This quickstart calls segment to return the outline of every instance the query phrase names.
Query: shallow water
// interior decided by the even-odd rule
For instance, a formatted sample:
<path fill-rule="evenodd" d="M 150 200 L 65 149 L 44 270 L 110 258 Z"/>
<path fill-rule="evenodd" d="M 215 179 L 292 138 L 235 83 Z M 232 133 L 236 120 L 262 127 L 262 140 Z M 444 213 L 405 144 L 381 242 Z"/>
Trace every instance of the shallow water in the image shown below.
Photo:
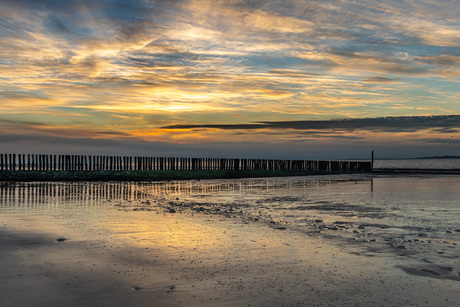
<path fill-rule="evenodd" d="M 11 304 L 21 305 L 23 297 L 17 289 L 24 291 L 28 284 L 41 288 L 30 300 L 40 298 L 42 294 L 60 287 L 62 301 L 67 303 L 65 289 L 85 287 L 85 294 L 94 302 L 106 303 L 107 293 L 126 300 L 141 299 L 150 302 L 154 298 L 159 305 L 202 305 L 203 301 L 239 306 L 243 303 L 262 306 L 275 302 L 279 305 L 308 305 L 393 306 L 431 306 L 436 305 L 455 306 L 460 282 L 460 201 L 459 176 L 400 175 L 396 176 L 367 174 L 253 179 L 150 182 L 0 183 L 0 229 L 13 239 L 15 231 L 31 242 L 15 249 L 14 259 L 25 259 L 16 266 L 23 270 L 21 275 L 14 275 L 15 268 L 1 288 Z M 84 301 L 80 295 L 72 294 L 76 301 Z M 21 281 L 28 275 L 29 281 L 26 286 Z M 31 260 L 34 266 L 30 269 L 24 269 Z M 61 236 L 69 240 L 56 243 Z M 41 284 L 44 280 L 58 284 Z M 49 295 L 51 304 L 57 300 Z M 3 264 L 3 271 L 11 266 Z"/>
<path fill-rule="evenodd" d="M 322 234 L 340 244 L 350 245 L 351 252 L 389 252 L 393 250 L 400 254 L 418 254 L 422 257 L 452 257 L 460 252 L 458 247 L 460 234 L 460 176 L 431 176 L 423 175 L 403 176 L 338 175 L 326 176 L 250 179 L 154 182 L 126 183 L 122 182 L 48 183 L 5 183 L 0 186 L 0 212 L 14 214 L 32 210 L 42 215 L 54 210 L 87 211 L 88 216 L 97 215 L 99 211 L 124 210 L 142 211 L 160 208 L 168 212 L 220 215 L 247 223 L 264 223 L 281 230 L 285 228 L 307 234 Z"/>
<path fill-rule="evenodd" d="M 460 159 L 456 158 L 451 159 L 447 158 L 442 159 L 392 159 L 378 160 L 378 159 L 374 161 L 374 168 L 405 169 L 440 169 L 445 170 L 460 169 Z"/>

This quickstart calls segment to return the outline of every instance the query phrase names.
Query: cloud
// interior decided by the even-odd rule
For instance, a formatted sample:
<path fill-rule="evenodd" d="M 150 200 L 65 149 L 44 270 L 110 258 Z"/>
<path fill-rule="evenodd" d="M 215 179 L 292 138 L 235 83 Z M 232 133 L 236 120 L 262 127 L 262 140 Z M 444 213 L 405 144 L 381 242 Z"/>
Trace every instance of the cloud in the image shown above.
<path fill-rule="evenodd" d="M 121 0 L 117 1 L 95 0 L 3 0 L 0 16 L 0 119 L 15 121 L 24 133 L 33 128 L 28 122 L 41 123 L 40 133 L 54 135 L 61 131 L 70 137 L 121 138 L 133 137 L 149 141 L 184 142 L 217 142 L 230 137 L 235 141 L 253 141 L 282 142 L 295 138 L 303 141 L 339 138 L 358 141 L 381 137 L 393 133 L 430 133 L 445 136 L 458 130 L 454 120 L 413 116 L 417 115 L 460 114 L 458 85 L 460 74 L 459 33 L 460 7 L 437 1 L 351 1 L 300 1 L 295 0 L 237 1 L 178 0 L 168 1 Z M 343 117 L 352 118 L 345 120 L 330 120 Z"/>
<path fill-rule="evenodd" d="M 296 130 L 357 131 L 362 130 L 384 132 L 416 132 L 421 130 L 438 128 L 438 132 L 445 133 L 450 133 L 453 131 L 460 132 L 460 115 L 447 115 L 443 116 L 405 116 L 399 117 L 369 118 L 330 120 L 306 121 L 292 121 L 264 122 L 249 124 L 215 124 L 193 125 L 173 125 L 161 127 L 163 129 L 199 129 L 203 128 L 208 129 L 235 130 L 260 130 L 264 129 L 275 130 L 285 130 L 289 129 Z"/>
<path fill-rule="evenodd" d="M 364 82 L 375 83 L 390 83 L 397 82 L 397 79 L 390 78 L 386 77 L 379 76 L 375 76 L 373 77 L 369 77 L 363 80 Z"/>
<path fill-rule="evenodd" d="M 457 155 L 459 147 L 459 141 L 445 141 L 437 139 L 428 139 L 410 144 L 402 143 L 395 140 L 387 143 L 371 142 L 356 143 L 350 147 L 350 139 L 338 140 L 322 143 L 293 140 L 282 144 L 266 142 L 241 142 L 237 144 L 230 142 L 221 142 L 197 144 L 173 144 L 165 142 L 145 142 L 133 139 L 129 140 L 78 138 L 70 138 L 55 136 L 39 136 L 32 134 L 23 134 L 19 136 L 13 136 L 0 133 L 0 142 L 9 148 L 2 153 L 65 154 L 118 155 L 160 157 L 248 158 L 277 159 L 370 159 L 371 150 L 374 150 L 377 158 L 395 158 L 449 155 Z"/>

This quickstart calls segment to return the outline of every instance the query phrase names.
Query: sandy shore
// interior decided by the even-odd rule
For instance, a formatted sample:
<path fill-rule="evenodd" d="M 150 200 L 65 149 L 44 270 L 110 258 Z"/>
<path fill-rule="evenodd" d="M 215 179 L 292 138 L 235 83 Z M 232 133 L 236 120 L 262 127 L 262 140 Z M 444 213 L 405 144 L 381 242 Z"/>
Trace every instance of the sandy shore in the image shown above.
<path fill-rule="evenodd" d="M 264 223 L 246 223 L 238 219 L 215 215 L 171 213 L 161 208 L 152 208 L 148 211 L 118 210 L 101 207 L 89 215 L 87 210 L 63 210 L 58 213 L 30 213 L 4 212 L 0 219 L 0 306 L 457 306 L 460 296 L 460 281 L 433 277 L 433 274 L 409 274 L 396 266 L 411 267 L 413 260 L 393 255 L 360 255 L 352 254 L 321 236 L 310 236 L 290 230 L 276 229 Z"/>

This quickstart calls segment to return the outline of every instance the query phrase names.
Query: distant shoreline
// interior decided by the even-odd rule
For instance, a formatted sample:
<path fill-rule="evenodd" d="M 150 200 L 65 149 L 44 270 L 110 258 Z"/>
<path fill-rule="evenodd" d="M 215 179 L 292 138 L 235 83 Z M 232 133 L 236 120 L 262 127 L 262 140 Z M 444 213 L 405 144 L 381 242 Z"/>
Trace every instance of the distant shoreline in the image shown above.
<path fill-rule="evenodd" d="M 439 174 L 439 175 L 446 174 L 460 174 L 460 169 L 428 169 L 406 168 L 374 168 L 373 173 L 376 174 L 436 174 L 434 175 Z"/>
<path fill-rule="evenodd" d="M 375 158 L 375 160 L 419 160 L 438 159 L 460 159 L 460 156 L 434 156 L 432 157 L 424 157 L 406 158 Z"/>

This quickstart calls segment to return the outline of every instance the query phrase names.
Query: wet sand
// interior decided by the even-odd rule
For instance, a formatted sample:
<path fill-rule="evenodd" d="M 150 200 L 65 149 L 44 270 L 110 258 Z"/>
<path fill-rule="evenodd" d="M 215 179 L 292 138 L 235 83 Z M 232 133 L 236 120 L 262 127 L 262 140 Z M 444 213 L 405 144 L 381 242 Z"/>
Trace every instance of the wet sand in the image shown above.
<path fill-rule="evenodd" d="M 4 211 L 0 219 L 0 306 L 457 306 L 460 299 L 460 281 L 454 277 L 460 267 L 442 268 L 393 253 L 354 254 L 345 246 L 335 243 L 320 233 L 307 235 L 293 230 L 258 221 L 250 222 L 232 215 L 206 214 L 195 212 L 181 212 L 158 206 L 135 206 L 131 203 L 117 203 L 108 208 L 104 206 L 81 210 L 67 209 L 45 212 L 31 210 L 27 212 Z"/>

